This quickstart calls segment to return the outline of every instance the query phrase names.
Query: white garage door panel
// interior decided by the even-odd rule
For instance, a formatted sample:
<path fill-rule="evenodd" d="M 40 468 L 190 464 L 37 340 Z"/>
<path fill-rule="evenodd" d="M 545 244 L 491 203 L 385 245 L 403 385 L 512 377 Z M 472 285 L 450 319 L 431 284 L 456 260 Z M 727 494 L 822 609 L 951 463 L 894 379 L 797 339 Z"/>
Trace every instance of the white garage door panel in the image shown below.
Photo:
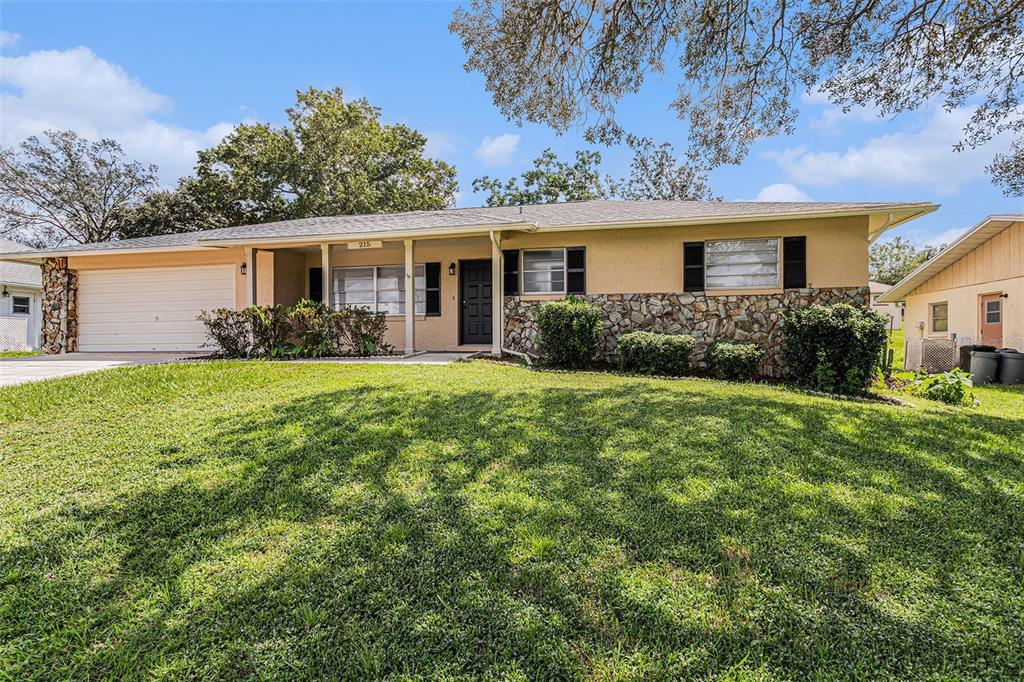
<path fill-rule="evenodd" d="M 218 265 L 168 268 L 146 268 L 79 272 L 79 348 L 83 351 L 178 350 L 199 350 L 207 341 L 203 325 L 194 318 L 202 311 L 235 306 L 235 282 L 233 265 Z"/>

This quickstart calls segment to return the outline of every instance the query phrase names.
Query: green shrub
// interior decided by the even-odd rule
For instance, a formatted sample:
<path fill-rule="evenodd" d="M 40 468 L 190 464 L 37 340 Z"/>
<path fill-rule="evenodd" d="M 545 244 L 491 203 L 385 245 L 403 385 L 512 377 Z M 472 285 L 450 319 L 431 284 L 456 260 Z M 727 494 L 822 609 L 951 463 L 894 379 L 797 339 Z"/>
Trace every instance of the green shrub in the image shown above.
<path fill-rule="evenodd" d="M 206 326 L 207 335 L 222 356 L 229 358 L 261 358 L 320 357 L 340 355 L 355 355 L 364 356 L 390 353 L 394 349 L 384 341 L 387 324 L 385 315 L 360 308 L 332 312 L 324 304 L 308 300 L 302 300 L 290 308 L 282 305 L 268 306 L 252 306 L 239 310 L 225 308 L 203 312 L 196 318 Z"/>
<path fill-rule="evenodd" d="M 539 343 L 546 362 L 555 366 L 575 368 L 583 368 L 590 365 L 597 351 L 600 339 L 601 323 L 600 311 L 598 306 L 571 297 L 564 300 L 547 302 L 540 305 L 536 313 L 536 320 L 539 331 Z"/>
<path fill-rule="evenodd" d="M 293 345 L 290 341 L 292 329 L 292 324 L 289 307 L 278 304 L 271 306 L 251 306 L 247 309 L 251 316 L 253 342 L 251 356 L 279 359 L 293 355 Z"/>
<path fill-rule="evenodd" d="M 332 313 L 325 304 L 307 299 L 302 299 L 290 310 L 291 334 L 294 341 L 293 352 L 297 357 L 312 358 L 324 357 L 338 354 L 335 339 L 335 335 L 332 331 Z"/>
<path fill-rule="evenodd" d="M 724 340 L 718 340 L 709 345 L 706 357 L 709 366 L 715 376 L 721 379 L 745 381 L 751 380 L 757 373 L 765 357 L 766 352 L 764 348 L 758 344 Z"/>
<path fill-rule="evenodd" d="M 672 376 L 680 376 L 688 372 L 694 344 L 693 336 L 678 334 L 662 334 L 640 331 L 623 334 L 618 340 L 619 366 L 624 371 L 639 373 Z"/>
<path fill-rule="evenodd" d="M 249 357 L 252 349 L 251 337 L 252 325 L 252 316 L 248 309 L 238 310 L 227 308 L 221 308 L 210 311 L 202 311 L 197 318 L 206 328 L 208 338 L 216 348 L 218 353 L 227 358 L 242 358 Z"/>
<path fill-rule="evenodd" d="M 915 376 L 914 394 L 925 398 L 942 402 L 953 405 L 974 403 L 973 382 L 969 374 L 958 368 L 954 368 L 952 371 L 933 375 L 922 373 Z"/>
<path fill-rule="evenodd" d="M 336 347 L 345 352 L 360 356 L 367 356 L 391 353 L 395 349 L 384 341 L 387 324 L 385 314 L 370 311 L 364 308 L 345 308 L 332 314 L 331 325 Z"/>
<path fill-rule="evenodd" d="M 828 393 L 859 394 L 866 390 L 873 378 L 882 350 L 886 344 L 886 322 L 883 316 L 873 311 L 848 304 L 824 305 L 817 304 L 803 309 L 792 309 L 784 312 L 785 355 L 792 377 L 799 383 Z"/>

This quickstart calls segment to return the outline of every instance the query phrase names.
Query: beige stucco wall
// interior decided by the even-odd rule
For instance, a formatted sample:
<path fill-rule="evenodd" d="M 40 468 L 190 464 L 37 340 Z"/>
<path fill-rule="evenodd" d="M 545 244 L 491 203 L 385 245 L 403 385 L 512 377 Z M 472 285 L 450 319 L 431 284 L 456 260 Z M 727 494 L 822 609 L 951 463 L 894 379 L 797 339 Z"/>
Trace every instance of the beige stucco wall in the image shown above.
<path fill-rule="evenodd" d="M 281 304 L 290 306 L 307 296 L 308 282 L 308 272 L 306 266 L 306 255 L 299 252 L 282 250 L 270 253 L 273 257 L 273 303 Z M 266 271 L 261 260 L 261 272 Z"/>
<path fill-rule="evenodd" d="M 909 295 L 906 301 L 905 325 L 907 338 L 948 338 L 950 333 L 956 333 L 960 344 L 979 341 L 980 306 L 979 297 L 984 294 L 1003 293 L 1008 295 L 1003 301 L 1003 346 L 1024 348 L 1024 276 L 997 281 Z M 948 332 L 933 332 L 931 328 L 930 307 L 933 303 L 948 303 L 949 325 Z M 919 328 L 921 322 L 925 328 Z"/>

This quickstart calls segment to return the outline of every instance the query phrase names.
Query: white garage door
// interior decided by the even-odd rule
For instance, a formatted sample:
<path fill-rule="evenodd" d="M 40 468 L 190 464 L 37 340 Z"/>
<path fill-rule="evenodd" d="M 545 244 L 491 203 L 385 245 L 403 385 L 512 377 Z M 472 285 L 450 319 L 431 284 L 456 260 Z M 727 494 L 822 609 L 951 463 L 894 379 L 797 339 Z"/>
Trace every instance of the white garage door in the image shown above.
<path fill-rule="evenodd" d="M 79 272 L 79 350 L 87 351 L 199 350 L 206 342 L 205 327 L 195 319 L 201 311 L 235 306 L 234 265 L 229 265 L 84 271 Z"/>

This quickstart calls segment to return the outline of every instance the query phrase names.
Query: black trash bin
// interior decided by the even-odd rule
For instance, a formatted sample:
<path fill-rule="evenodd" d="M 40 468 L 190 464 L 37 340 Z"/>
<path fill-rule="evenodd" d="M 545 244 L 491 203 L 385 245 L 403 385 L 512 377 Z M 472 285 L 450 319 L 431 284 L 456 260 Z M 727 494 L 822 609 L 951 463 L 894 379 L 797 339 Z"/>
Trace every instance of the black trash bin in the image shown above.
<path fill-rule="evenodd" d="M 996 350 L 995 346 L 985 345 L 964 345 L 960 347 L 960 355 L 959 368 L 966 372 L 970 372 L 971 352 L 975 351 L 992 352 Z"/>

